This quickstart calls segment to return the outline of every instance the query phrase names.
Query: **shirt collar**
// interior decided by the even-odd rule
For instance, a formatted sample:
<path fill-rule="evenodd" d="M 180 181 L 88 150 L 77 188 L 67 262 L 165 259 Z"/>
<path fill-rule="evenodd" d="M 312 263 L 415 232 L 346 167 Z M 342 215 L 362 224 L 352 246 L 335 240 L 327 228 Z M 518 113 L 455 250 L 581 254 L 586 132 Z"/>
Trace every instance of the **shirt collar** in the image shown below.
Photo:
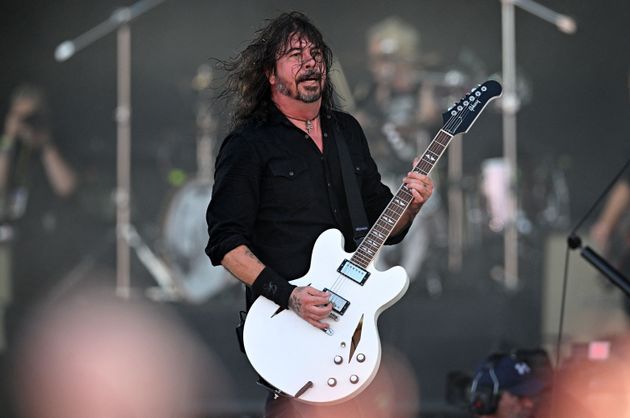
<path fill-rule="evenodd" d="M 272 104 L 269 116 L 269 122 L 276 124 L 284 124 L 288 126 L 294 126 L 289 120 L 277 107 L 274 102 Z M 323 106 L 320 109 L 319 118 L 320 116 L 320 123 L 325 119 L 326 119 L 329 113 Z"/>

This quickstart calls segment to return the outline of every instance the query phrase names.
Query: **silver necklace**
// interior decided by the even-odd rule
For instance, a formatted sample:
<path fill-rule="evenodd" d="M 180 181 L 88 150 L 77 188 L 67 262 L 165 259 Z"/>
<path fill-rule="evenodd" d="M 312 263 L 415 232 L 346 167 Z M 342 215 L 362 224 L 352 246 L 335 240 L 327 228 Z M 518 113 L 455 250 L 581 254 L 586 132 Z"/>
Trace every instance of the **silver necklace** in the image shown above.
<path fill-rule="evenodd" d="M 305 123 L 305 127 L 307 134 L 311 134 L 310 133 L 313 128 L 313 121 L 315 121 L 319 116 L 319 111 L 318 114 L 313 117 L 314 118 L 308 119 L 302 119 L 286 115 L 289 119 L 300 121 Z"/>

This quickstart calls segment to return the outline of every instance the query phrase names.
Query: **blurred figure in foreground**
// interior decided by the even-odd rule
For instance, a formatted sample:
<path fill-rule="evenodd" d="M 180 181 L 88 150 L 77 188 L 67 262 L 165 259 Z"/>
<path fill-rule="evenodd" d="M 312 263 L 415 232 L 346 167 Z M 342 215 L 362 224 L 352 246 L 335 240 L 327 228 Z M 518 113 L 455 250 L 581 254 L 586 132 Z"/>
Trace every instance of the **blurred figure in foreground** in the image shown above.
<path fill-rule="evenodd" d="M 470 391 L 470 401 L 469 408 L 476 418 L 533 418 L 537 399 L 547 386 L 546 382 L 534 373 L 530 365 L 513 354 L 503 354 L 497 353 L 490 356 L 479 366 L 472 380 Z"/>
<path fill-rule="evenodd" d="M 24 84 L 16 87 L 10 98 L 9 110 L 4 120 L 4 128 L 0 142 L 0 303 L 0 311 L 10 303 L 16 305 L 16 299 L 22 301 L 40 293 L 44 289 L 42 277 L 50 278 L 61 273 L 63 261 L 68 259 L 68 253 L 60 239 L 58 233 L 67 229 L 62 220 L 66 214 L 66 204 L 77 189 L 77 176 L 60 152 L 53 139 L 49 106 L 42 90 L 34 85 Z"/>
<path fill-rule="evenodd" d="M 563 360 L 560 367 L 555 372 L 553 388 L 536 418 L 630 418 L 630 362 L 630 340 L 627 335 L 617 335 L 599 340 L 582 343 L 573 343 L 569 357 Z"/>
<path fill-rule="evenodd" d="M 106 418 L 119 417 L 182 418 L 206 416 L 199 408 L 201 399 L 210 405 L 225 401 L 229 394 L 230 381 L 218 363 L 214 362 L 202 345 L 168 312 L 147 304 L 117 299 L 105 292 L 89 291 L 63 300 L 40 309 L 32 318 L 15 352 L 14 388 L 18 416 L 28 418 L 62 417 L 67 418 Z"/>

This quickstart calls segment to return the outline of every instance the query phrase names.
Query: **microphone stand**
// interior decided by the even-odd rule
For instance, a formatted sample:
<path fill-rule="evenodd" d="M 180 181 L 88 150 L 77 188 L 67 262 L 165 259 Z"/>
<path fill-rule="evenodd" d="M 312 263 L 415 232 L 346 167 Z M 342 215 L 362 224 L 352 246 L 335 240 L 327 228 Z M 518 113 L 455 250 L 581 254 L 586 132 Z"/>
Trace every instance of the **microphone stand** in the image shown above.
<path fill-rule="evenodd" d="M 515 5 L 544 20 L 555 24 L 562 31 L 566 33 L 574 33 L 576 29 L 575 21 L 567 16 L 559 14 L 531 0 L 500 0 L 502 5 L 502 71 L 504 91 L 502 101 L 503 127 L 503 147 L 504 159 L 507 166 L 508 186 L 508 207 L 507 220 L 504 230 L 504 283 L 507 289 L 516 290 L 518 283 L 518 243 L 517 216 L 518 206 L 516 193 L 517 145 L 517 136 L 516 115 L 520 107 L 520 102 L 516 90 L 515 24 L 514 7 Z"/>
<path fill-rule="evenodd" d="M 613 266 L 605 259 L 594 250 L 588 246 L 582 246 L 582 240 L 576 233 L 581 226 L 617 182 L 621 176 L 630 166 L 630 158 L 614 177 L 578 224 L 574 227 L 567 239 L 568 246 L 571 250 L 580 249 L 580 255 L 588 262 L 599 271 L 613 284 L 623 291 L 626 296 L 630 297 L 630 280 Z"/>
<path fill-rule="evenodd" d="M 81 35 L 72 40 L 63 42 L 55 49 L 55 57 L 57 61 L 62 62 L 68 59 L 77 52 L 113 31 L 117 29 L 117 105 L 115 116 L 117 127 L 117 186 L 115 195 L 116 211 L 116 294 L 121 298 L 130 298 L 130 249 L 126 234 L 130 227 L 131 122 L 131 34 L 129 24 L 132 20 L 160 4 L 166 0 L 142 0 L 130 6 L 115 10 L 108 19 Z"/>

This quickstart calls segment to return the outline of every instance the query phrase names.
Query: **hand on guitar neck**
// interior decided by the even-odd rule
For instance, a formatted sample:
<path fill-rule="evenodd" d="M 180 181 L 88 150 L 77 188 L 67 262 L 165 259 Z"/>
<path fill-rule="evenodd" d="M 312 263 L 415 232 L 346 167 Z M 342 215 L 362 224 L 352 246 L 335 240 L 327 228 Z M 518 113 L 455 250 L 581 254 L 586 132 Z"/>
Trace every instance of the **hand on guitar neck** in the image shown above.
<path fill-rule="evenodd" d="M 392 231 L 392 235 L 394 236 L 411 223 L 426 201 L 431 197 L 433 190 L 433 181 L 426 175 L 424 175 L 415 171 L 410 171 L 403 180 L 403 183 L 411 193 L 413 197 L 408 207 L 398 223 Z M 413 168 L 419 163 L 420 159 L 416 158 L 413 163 Z"/>

